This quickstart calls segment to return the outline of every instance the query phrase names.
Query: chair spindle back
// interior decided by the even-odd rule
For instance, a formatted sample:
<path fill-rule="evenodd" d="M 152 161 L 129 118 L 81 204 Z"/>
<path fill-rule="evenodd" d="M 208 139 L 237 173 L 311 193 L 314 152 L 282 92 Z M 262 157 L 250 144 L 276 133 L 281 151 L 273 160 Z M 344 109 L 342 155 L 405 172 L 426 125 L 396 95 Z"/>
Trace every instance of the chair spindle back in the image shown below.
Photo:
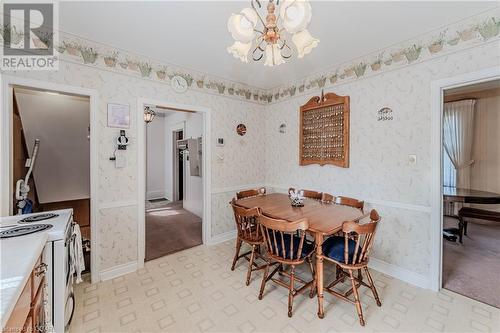
<path fill-rule="evenodd" d="M 375 233 L 380 217 L 377 211 L 373 209 L 370 213 L 370 223 L 362 224 L 356 221 L 345 221 L 342 226 L 342 231 L 344 234 L 345 241 L 344 252 L 344 260 L 346 265 L 355 265 L 364 263 L 369 259 L 369 255 L 372 247 Z M 354 254 L 349 262 L 349 240 L 355 241 Z"/>
<path fill-rule="evenodd" d="M 300 261 L 304 244 L 306 241 L 305 237 L 309 224 L 307 219 L 302 219 L 292 222 L 285 220 L 271 218 L 264 215 L 260 215 L 259 222 L 268 254 L 270 256 L 274 259 L 284 262 L 291 262 Z"/>
<path fill-rule="evenodd" d="M 235 198 L 231 202 L 233 210 L 238 234 L 238 237 L 248 242 L 258 242 L 262 240 L 260 229 L 258 225 L 258 217 L 260 214 L 260 209 L 256 207 L 249 209 L 239 206 L 235 204 Z"/>

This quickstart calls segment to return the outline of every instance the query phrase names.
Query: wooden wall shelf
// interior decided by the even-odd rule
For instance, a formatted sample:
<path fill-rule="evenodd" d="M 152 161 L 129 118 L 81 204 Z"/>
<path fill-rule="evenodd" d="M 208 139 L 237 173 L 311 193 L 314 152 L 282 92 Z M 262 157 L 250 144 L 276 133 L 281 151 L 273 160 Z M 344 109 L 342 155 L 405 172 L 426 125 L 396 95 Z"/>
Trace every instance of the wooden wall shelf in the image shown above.
<path fill-rule="evenodd" d="M 333 93 L 328 93 L 321 96 L 316 96 L 310 99 L 307 103 L 300 107 L 300 148 L 299 165 L 317 164 L 322 165 L 330 164 L 346 168 L 349 168 L 349 115 L 350 111 L 349 100 L 349 96 L 339 96 Z"/>

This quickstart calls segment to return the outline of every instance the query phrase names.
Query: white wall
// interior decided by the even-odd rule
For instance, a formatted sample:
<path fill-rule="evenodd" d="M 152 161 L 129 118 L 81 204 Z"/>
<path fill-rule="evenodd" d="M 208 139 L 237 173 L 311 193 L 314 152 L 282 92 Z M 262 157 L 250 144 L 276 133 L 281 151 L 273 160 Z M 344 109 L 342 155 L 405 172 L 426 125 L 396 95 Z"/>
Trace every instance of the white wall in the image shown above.
<path fill-rule="evenodd" d="M 224 137 L 230 142 L 232 137 L 237 137 L 235 130 L 237 124 L 242 121 L 255 130 L 260 127 L 264 110 L 261 105 L 214 94 L 190 90 L 183 94 L 174 93 L 169 84 L 140 78 L 63 60 L 58 71 L 53 72 L 43 71 L 27 71 L 11 73 L 15 76 L 96 90 L 98 97 L 97 105 L 98 109 L 97 125 L 99 129 L 98 145 L 99 149 L 98 209 L 97 220 L 92 223 L 98 230 L 100 256 L 98 266 L 101 271 L 137 261 L 137 220 L 139 215 L 138 202 L 138 169 L 137 165 L 139 153 L 137 143 L 137 113 L 142 114 L 143 110 L 137 108 L 138 98 L 145 98 L 181 104 L 194 105 L 210 109 L 212 142 L 207 142 L 211 147 L 213 154 L 209 160 L 212 164 L 212 174 L 207 176 L 212 178 L 212 207 L 222 207 L 213 211 L 211 236 L 216 236 L 229 232 L 235 227 L 232 219 L 221 218 L 221 214 L 230 211 L 228 196 L 234 195 L 235 189 L 242 189 L 248 184 L 263 183 L 264 175 L 262 154 L 264 142 L 261 136 L 256 136 L 243 147 L 227 144 L 224 150 L 228 157 L 224 163 L 216 163 L 216 152 L 215 137 Z M 109 160 L 116 146 L 116 138 L 119 134 L 119 129 L 107 127 L 107 106 L 109 102 L 129 104 L 131 114 L 131 127 L 127 132 L 130 142 L 124 155 L 128 164 L 123 168 L 115 168 L 115 163 Z M 248 164 L 247 159 L 255 161 L 256 165 Z M 249 172 L 242 172 L 248 167 Z"/>
<path fill-rule="evenodd" d="M 166 148 L 165 117 L 162 114 L 158 114 L 151 123 L 147 124 L 146 129 L 147 150 L 146 155 L 147 159 L 146 164 L 146 200 L 163 198 L 172 199 L 168 195 L 166 179 L 167 170 L 166 169 L 166 157 L 167 159 Z"/>
<path fill-rule="evenodd" d="M 338 195 L 351 196 L 365 200 L 369 209 L 373 207 L 379 211 L 382 219 L 375 242 L 373 257 L 388 264 L 410 272 L 423 281 L 429 280 L 431 256 L 430 214 L 431 200 L 431 139 L 430 118 L 431 82 L 441 79 L 500 65 L 500 56 L 497 43 L 491 43 L 482 46 L 365 78 L 336 85 L 325 91 L 350 96 L 350 167 L 346 169 L 328 165 L 323 167 L 315 165 L 301 167 L 298 163 L 298 111 L 300 106 L 308 101 L 312 94 L 303 95 L 270 105 L 266 109 L 264 122 L 266 146 L 265 155 L 266 183 L 278 190 L 285 190 L 290 186 L 315 189 Z M 393 109 L 394 121 L 377 121 L 377 110 L 386 106 Z M 408 164 L 409 154 L 417 154 L 417 163 L 414 167 Z M 277 127 L 284 122 L 288 125 L 286 134 L 280 134 Z M 321 94 L 319 89 L 314 95 Z"/>
<path fill-rule="evenodd" d="M 166 116 L 164 122 L 166 149 L 166 163 L 165 163 L 167 191 L 169 198 L 173 198 L 173 188 L 174 188 L 172 163 L 173 159 L 173 138 L 172 131 L 182 128 L 184 132 L 183 134 L 185 139 L 199 137 L 203 137 L 203 116 L 198 113 L 174 112 Z M 196 176 L 191 176 L 189 170 L 189 161 L 185 161 L 184 171 L 185 175 L 185 184 L 184 191 L 183 208 L 201 217 L 203 212 L 203 188 L 202 177 Z"/>

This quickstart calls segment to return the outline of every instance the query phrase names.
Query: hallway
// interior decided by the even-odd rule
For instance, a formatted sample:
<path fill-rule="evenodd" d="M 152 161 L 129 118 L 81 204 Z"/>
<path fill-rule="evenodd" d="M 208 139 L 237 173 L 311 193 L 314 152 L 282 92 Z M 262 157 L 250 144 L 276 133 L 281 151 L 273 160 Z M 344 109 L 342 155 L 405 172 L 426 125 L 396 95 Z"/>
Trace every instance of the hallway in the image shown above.
<path fill-rule="evenodd" d="M 202 221 L 200 217 L 183 209 L 182 201 L 170 202 L 165 200 L 165 203 L 155 203 L 153 208 L 146 210 L 146 245 L 145 260 L 147 261 L 161 257 L 175 252 L 193 247 L 202 244 Z"/>

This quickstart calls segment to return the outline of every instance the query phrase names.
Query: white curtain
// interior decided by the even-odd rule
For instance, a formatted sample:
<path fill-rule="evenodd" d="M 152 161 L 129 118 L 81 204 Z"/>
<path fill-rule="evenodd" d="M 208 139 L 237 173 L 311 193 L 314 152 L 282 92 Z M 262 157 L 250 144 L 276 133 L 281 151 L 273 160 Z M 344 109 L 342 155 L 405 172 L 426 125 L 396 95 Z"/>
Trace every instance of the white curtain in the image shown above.
<path fill-rule="evenodd" d="M 470 188 L 470 167 L 473 163 L 472 156 L 472 150 L 473 136 L 475 100 L 470 99 L 453 102 L 444 103 L 443 141 L 444 149 L 451 163 L 448 168 L 453 167 L 454 170 L 444 170 L 444 184 L 461 188 Z M 444 162 L 444 167 L 446 167 L 446 158 Z"/>

